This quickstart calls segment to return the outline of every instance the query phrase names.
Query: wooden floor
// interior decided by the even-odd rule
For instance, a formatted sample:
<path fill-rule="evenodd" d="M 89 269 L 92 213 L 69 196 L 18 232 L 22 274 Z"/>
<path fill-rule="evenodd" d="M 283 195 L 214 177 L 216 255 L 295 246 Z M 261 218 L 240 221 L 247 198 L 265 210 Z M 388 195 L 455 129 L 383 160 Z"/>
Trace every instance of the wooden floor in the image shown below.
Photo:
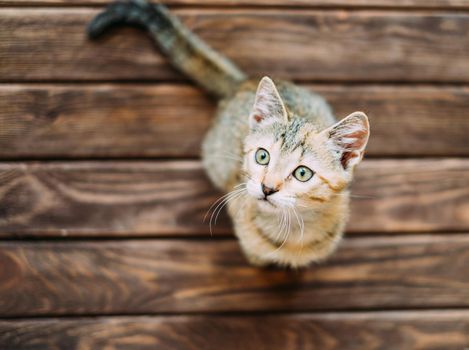
<path fill-rule="evenodd" d="M 359 109 L 370 115 L 372 132 L 367 159 L 359 168 L 353 190 L 352 216 L 345 242 L 330 260 L 302 271 L 250 268 L 241 254 L 225 215 L 211 237 L 202 218 L 218 195 L 207 181 L 198 158 L 201 139 L 209 126 L 215 105 L 169 66 L 147 37 L 135 29 L 121 29 L 97 42 L 86 41 L 84 26 L 108 0 L 0 0 L 0 350 L 67 349 L 75 350 L 218 349 L 321 350 L 414 349 L 469 350 L 469 0 L 206 0 L 168 0 L 168 4 L 186 25 L 252 75 L 264 74 L 293 80 L 326 96 L 340 117 Z"/>

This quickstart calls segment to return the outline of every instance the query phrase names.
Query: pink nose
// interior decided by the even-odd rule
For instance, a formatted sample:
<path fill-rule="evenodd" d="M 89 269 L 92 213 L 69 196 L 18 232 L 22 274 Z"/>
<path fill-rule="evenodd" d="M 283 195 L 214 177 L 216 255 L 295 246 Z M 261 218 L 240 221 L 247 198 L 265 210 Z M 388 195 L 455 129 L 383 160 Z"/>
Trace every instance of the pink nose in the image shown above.
<path fill-rule="evenodd" d="M 278 192 L 279 191 L 273 188 L 268 187 L 263 184 L 261 185 L 262 189 L 263 194 L 264 192 L 265 197 L 266 197 L 274 193 Z"/>

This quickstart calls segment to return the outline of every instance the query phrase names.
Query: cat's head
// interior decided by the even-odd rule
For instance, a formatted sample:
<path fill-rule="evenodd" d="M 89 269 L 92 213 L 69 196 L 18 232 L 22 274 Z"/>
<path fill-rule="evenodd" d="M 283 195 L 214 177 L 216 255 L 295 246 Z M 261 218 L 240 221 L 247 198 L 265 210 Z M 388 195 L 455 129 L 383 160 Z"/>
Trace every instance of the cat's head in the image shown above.
<path fill-rule="evenodd" d="M 245 138 L 243 171 L 247 179 L 247 193 L 257 199 L 260 209 L 267 211 L 275 211 L 290 207 L 310 209 L 321 205 L 346 189 L 353 176 L 353 169 L 362 159 L 369 136 L 369 125 L 367 116 L 361 112 L 355 112 L 325 130 L 317 130 L 317 126 L 303 119 L 290 116 L 272 80 L 264 76 L 258 87 L 254 105 L 249 118 L 250 134 Z"/>

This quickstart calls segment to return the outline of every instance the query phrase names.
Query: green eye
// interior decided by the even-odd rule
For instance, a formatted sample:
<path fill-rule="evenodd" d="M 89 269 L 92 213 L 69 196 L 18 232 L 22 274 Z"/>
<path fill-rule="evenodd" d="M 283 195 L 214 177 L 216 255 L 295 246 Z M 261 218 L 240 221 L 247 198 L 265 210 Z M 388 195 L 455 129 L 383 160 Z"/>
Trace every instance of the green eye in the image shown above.
<path fill-rule="evenodd" d="M 256 151 L 255 155 L 255 159 L 258 164 L 262 165 L 266 165 L 268 164 L 270 160 L 270 157 L 269 152 L 262 148 L 260 148 Z"/>
<path fill-rule="evenodd" d="M 293 173 L 294 177 L 298 180 L 302 182 L 305 182 L 311 179 L 314 174 L 313 171 L 308 168 L 304 166 L 299 166 Z"/>

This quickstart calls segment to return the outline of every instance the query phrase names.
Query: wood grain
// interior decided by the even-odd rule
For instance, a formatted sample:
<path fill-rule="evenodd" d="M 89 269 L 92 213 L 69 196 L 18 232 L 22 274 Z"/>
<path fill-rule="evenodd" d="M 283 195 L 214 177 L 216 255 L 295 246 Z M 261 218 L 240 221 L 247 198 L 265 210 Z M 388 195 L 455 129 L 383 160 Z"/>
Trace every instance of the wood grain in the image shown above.
<path fill-rule="evenodd" d="M 97 240 L 0 240 L 0 317 L 0 350 L 60 349 L 310 349 L 469 349 L 469 233 L 469 191 L 469 158 L 367 159 L 357 172 L 349 232 L 361 234 L 346 239 L 332 259 L 303 271 L 253 268 L 246 263 L 231 232 L 229 220 L 223 215 L 212 239 L 202 218 L 217 196 L 197 160 L 110 161 L 106 158 L 161 157 L 198 157 L 200 142 L 212 119 L 214 105 L 197 89 L 181 83 L 187 79 L 171 69 L 149 39 L 137 29 L 118 30 L 97 42 L 89 42 L 84 35 L 85 25 L 99 11 L 85 6 L 104 5 L 109 0 L 0 0 L 0 67 L 0 159 L 13 161 L 0 163 L 0 238 L 89 237 Z M 329 0 L 204 0 L 166 0 L 171 5 L 190 7 L 174 10 L 188 27 L 252 75 L 268 75 L 297 80 L 327 97 L 341 118 L 353 110 L 363 110 L 370 115 L 373 131 L 368 154 L 374 157 L 469 156 L 469 87 L 469 17 L 467 0 Z M 52 158 L 97 158 L 101 160 L 33 162 Z"/>
<path fill-rule="evenodd" d="M 469 40 L 469 14 L 457 12 L 441 12 L 357 11 L 234 9 L 184 9 L 174 11 L 189 28 L 198 34 L 217 50 L 231 58 L 251 75 L 263 74 L 306 81 L 313 80 L 342 81 L 469 82 Z M 97 42 L 87 41 L 84 32 L 85 26 L 98 11 L 84 8 L 76 9 L 0 9 L 0 76 L 2 81 L 69 80 L 157 80 L 182 79 L 168 65 L 165 59 L 157 53 L 150 39 L 137 30 L 127 29 L 121 30 Z"/>
<path fill-rule="evenodd" d="M 202 93 L 191 87 L 174 85 L 148 86 L 116 86 L 112 85 L 86 86 L 77 85 L 59 86 L 42 86 L 0 85 L 0 122 L 2 126 L 0 130 L 0 157 L 10 158 L 27 157 L 101 157 L 164 156 L 192 157 L 198 156 L 201 141 L 213 117 L 215 106 Z"/>
<path fill-rule="evenodd" d="M 208 222 L 203 219 L 210 206 L 220 194 L 215 192 L 206 178 L 199 162 L 195 161 L 170 161 L 166 162 L 138 162 L 6 163 L 0 164 L 0 236 L 7 237 L 36 236 L 122 236 L 197 235 L 208 236 Z M 348 232 L 402 232 L 465 231 L 469 229 L 469 161 L 465 159 L 414 159 L 410 160 L 367 160 L 359 167 L 353 188 L 352 215 L 348 228 Z M 226 234 L 231 232 L 229 221 L 223 214 L 214 229 L 215 234 Z"/>
<path fill-rule="evenodd" d="M 10 158 L 84 157 L 198 157 L 201 142 L 213 118 L 215 105 L 196 88 L 183 85 L 170 85 L 166 84 L 150 86 L 142 84 L 122 85 L 111 84 L 73 85 L 7 85 L 0 86 L 0 158 Z M 349 86 L 333 85 L 306 85 L 312 90 L 324 95 L 334 108 L 338 117 L 343 117 L 356 110 L 363 110 L 369 115 L 372 127 L 372 135 L 367 151 L 368 156 L 426 156 L 469 155 L 469 143 L 467 137 L 469 130 L 469 88 L 459 87 L 356 85 Z"/>
<path fill-rule="evenodd" d="M 154 317 L 110 317 L 67 319 L 48 319 L 9 321 L 0 321 L 0 343 L 4 350 L 62 349 L 76 350 L 95 349 L 117 350 L 121 349 L 132 350 L 176 350 L 202 349 L 206 350 L 231 349 L 256 350 L 278 349 L 299 350 L 310 349 L 333 350 L 358 350 L 369 349 L 392 350 L 399 349 L 430 350 L 461 350 L 469 344 L 469 312 L 462 311 L 377 312 L 300 314 L 253 316 L 190 316 Z"/>
<path fill-rule="evenodd" d="M 171 5 L 212 6 L 222 6 L 226 7 L 243 6 L 257 6 L 268 7 L 270 6 L 312 8 L 322 8 L 339 7 L 352 8 L 356 7 L 361 8 L 420 8 L 418 9 L 427 8 L 445 8 L 449 9 L 456 8 L 469 8 L 469 4 L 467 0 L 165 0 L 163 1 L 152 1 Z M 104 5 L 109 3 L 109 0 L 0 0 L 0 5 L 17 6 L 40 6 L 49 5 L 62 6 L 85 5 Z"/>
<path fill-rule="evenodd" d="M 167 240 L 47 242 L 0 242 L 0 314 L 5 316 L 108 314 L 268 311 L 297 310 L 304 312 L 311 310 L 376 309 L 469 307 L 469 235 L 445 235 L 435 236 L 423 235 L 348 239 L 328 262 L 300 271 L 272 269 L 260 269 L 249 266 L 243 257 L 235 240 Z"/>

